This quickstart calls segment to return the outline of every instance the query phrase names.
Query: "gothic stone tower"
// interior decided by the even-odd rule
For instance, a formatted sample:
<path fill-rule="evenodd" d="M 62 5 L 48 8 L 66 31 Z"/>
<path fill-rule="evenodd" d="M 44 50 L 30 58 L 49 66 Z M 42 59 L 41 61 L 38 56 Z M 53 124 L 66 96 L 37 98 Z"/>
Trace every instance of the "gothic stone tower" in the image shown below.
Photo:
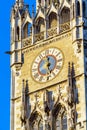
<path fill-rule="evenodd" d="M 34 12 L 34 7 L 32 7 L 32 15 L 30 15 L 28 5 L 25 4 L 23 0 L 16 0 L 11 12 L 11 42 L 10 46 L 11 46 L 10 54 L 11 60 L 11 120 L 10 118 L 11 125 L 10 130 L 87 130 L 87 93 L 86 95 L 87 89 L 87 0 L 36 0 L 36 16 Z"/>

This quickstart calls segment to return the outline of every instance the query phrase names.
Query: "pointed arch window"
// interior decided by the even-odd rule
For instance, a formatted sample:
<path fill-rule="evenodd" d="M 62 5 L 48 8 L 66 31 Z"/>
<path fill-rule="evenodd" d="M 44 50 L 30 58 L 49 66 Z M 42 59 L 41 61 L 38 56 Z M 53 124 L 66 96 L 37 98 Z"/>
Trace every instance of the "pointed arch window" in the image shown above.
<path fill-rule="evenodd" d="M 19 40 L 19 35 L 20 29 L 19 31 L 19 26 L 17 26 L 17 40 Z"/>
<path fill-rule="evenodd" d="M 57 26 L 57 14 L 53 12 L 51 12 L 51 14 L 49 16 L 49 28 L 52 28 Z"/>
<path fill-rule="evenodd" d="M 41 115 L 37 112 L 36 112 L 32 114 L 30 118 L 30 121 L 32 129 L 30 130 L 43 130 L 43 120 Z"/>
<path fill-rule="evenodd" d="M 44 31 L 45 27 L 44 19 L 40 17 L 37 21 L 36 29 L 36 33 L 39 33 Z"/>
<path fill-rule="evenodd" d="M 31 35 L 32 31 L 32 26 L 31 28 L 32 25 L 28 22 L 27 22 L 24 27 L 23 30 L 23 38 L 26 38 Z"/>
<path fill-rule="evenodd" d="M 53 111 L 53 117 L 55 121 L 54 120 L 54 124 L 55 130 L 68 130 L 67 125 L 67 115 L 66 108 L 59 103 L 60 104 L 56 105 L 55 109 Z"/>
<path fill-rule="evenodd" d="M 77 16 L 80 16 L 80 2 L 78 0 L 77 5 Z"/>
<path fill-rule="evenodd" d="M 86 8 L 85 1 L 83 1 L 83 17 L 85 17 L 86 13 Z"/>
<path fill-rule="evenodd" d="M 64 114 L 62 114 L 59 116 L 57 116 L 56 121 L 56 130 L 67 130 L 67 116 L 64 112 Z"/>

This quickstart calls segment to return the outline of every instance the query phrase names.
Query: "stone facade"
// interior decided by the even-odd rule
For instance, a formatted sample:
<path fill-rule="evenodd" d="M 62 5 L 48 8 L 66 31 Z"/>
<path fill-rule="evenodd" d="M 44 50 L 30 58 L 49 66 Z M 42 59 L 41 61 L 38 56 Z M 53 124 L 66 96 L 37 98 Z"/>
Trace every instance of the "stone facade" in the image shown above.
<path fill-rule="evenodd" d="M 11 121 L 11 125 L 10 130 L 87 130 L 87 108 L 86 104 L 87 78 L 87 23 L 87 10 L 86 8 L 87 4 L 87 0 L 72 0 L 74 1 L 66 0 L 62 0 L 58 1 L 54 0 L 53 1 L 49 0 L 44 1 L 42 0 L 37 0 L 36 2 L 37 8 L 36 12 L 36 16 L 34 16 L 34 7 L 32 7 L 32 18 L 29 12 L 28 7 L 23 0 L 16 0 L 11 12 L 11 51 L 9 52 L 11 56 Z M 58 54 L 56 50 L 60 51 Z M 33 66 L 36 66 L 33 70 Z M 59 57 L 62 55 L 62 58 Z"/>

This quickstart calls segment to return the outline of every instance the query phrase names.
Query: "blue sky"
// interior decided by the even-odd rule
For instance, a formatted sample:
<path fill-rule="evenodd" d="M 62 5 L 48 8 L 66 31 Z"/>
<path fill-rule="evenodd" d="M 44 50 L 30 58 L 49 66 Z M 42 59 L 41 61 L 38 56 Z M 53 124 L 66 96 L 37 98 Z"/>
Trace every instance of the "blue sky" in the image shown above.
<path fill-rule="evenodd" d="M 5 52 L 10 50 L 10 16 L 11 8 L 15 1 L 16 0 L 1 0 L 0 3 L 0 76 L 1 74 L 0 79 L 0 130 L 10 130 L 10 56 L 6 54 L 5 53 Z M 30 4 L 30 11 L 31 9 L 32 4 L 36 5 L 35 4 L 35 0 L 29 1 L 31 0 L 25 0 L 25 3 Z"/>

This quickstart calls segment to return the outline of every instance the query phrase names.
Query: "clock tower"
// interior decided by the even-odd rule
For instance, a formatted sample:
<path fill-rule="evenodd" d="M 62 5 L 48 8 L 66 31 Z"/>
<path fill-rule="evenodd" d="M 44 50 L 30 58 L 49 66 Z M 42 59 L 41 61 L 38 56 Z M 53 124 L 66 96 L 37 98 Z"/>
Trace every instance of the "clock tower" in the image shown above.
<path fill-rule="evenodd" d="M 32 7 L 32 13 L 29 12 L 29 5 L 25 4 L 24 0 L 16 0 L 12 8 L 11 13 L 11 41 L 10 45 L 11 49 L 10 51 L 11 67 L 11 99 L 10 126 L 10 130 L 87 130 L 87 85 L 87 0 L 36 0 L 36 15 L 34 12 L 34 7 Z"/>

